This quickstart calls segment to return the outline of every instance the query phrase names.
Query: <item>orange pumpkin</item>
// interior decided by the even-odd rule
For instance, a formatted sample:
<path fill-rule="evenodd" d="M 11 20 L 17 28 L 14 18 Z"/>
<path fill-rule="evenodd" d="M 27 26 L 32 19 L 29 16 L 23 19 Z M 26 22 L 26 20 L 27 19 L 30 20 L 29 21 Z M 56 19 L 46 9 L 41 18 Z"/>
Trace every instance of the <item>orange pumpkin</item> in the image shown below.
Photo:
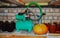
<path fill-rule="evenodd" d="M 38 24 L 34 26 L 33 31 L 35 34 L 46 34 L 48 30 L 48 27 L 44 24 Z"/>

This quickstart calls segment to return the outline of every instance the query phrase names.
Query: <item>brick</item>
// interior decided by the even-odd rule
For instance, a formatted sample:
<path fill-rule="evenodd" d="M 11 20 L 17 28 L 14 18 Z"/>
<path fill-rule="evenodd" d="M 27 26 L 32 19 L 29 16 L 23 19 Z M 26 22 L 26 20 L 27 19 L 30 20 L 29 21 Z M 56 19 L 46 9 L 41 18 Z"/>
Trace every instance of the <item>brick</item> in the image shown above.
<path fill-rule="evenodd" d="M 54 14 L 50 13 L 46 13 L 47 16 L 52 16 Z"/>
<path fill-rule="evenodd" d="M 45 23 L 45 20 L 42 20 L 42 23 Z"/>
<path fill-rule="evenodd" d="M 7 20 L 8 18 L 8 16 L 3 16 L 3 20 Z"/>
<path fill-rule="evenodd" d="M 15 19 L 15 17 L 10 17 L 13 19 Z"/>
<path fill-rule="evenodd" d="M 54 16 L 53 19 L 56 20 L 57 20 L 57 17 Z"/>
<path fill-rule="evenodd" d="M 50 23 L 50 20 L 45 20 L 45 23 Z"/>
<path fill-rule="evenodd" d="M 53 16 L 57 16 L 57 13 L 53 13 L 52 12 Z"/>
<path fill-rule="evenodd" d="M 60 13 L 56 13 L 56 16 L 60 16 Z"/>
<path fill-rule="evenodd" d="M 53 19 L 52 16 L 49 16 L 48 19 Z"/>
<path fill-rule="evenodd" d="M 51 11 L 50 10 L 49 8 L 46 8 L 46 11 L 47 13 Z"/>
<path fill-rule="evenodd" d="M 44 14 L 46 11 L 46 9 L 43 8 L 42 11 Z"/>
<path fill-rule="evenodd" d="M 52 18 L 52 22 L 57 22 L 57 20 L 53 20 Z"/>
<path fill-rule="evenodd" d="M 5 8 L 0 8 L 0 13 L 6 13 L 4 12 Z"/>
<path fill-rule="evenodd" d="M 60 13 L 52 13 L 54 17 L 55 16 L 60 16 Z"/>
<path fill-rule="evenodd" d="M 8 8 L 5 8 L 4 11 L 6 13 L 8 13 Z"/>
<path fill-rule="evenodd" d="M 44 20 L 48 19 L 47 15 L 44 19 L 46 19 Z"/>
<path fill-rule="evenodd" d="M 13 10 L 14 13 L 17 13 L 19 11 L 17 10 Z"/>
<path fill-rule="evenodd" d="M 50 12 L 54 13 L 52 12 L 54 12 L 54 8 L 50 8 Z"/>
<path fill-rule="evenodd" d="M 38 9 L 34 10 L 39 13 L 41 11 Z"/>
<path fill-rule="evenodd" d="M 18 9 L 18 12 L 21 12 L 21 9 Z"/>
<path fill-rule="evenodd" d="M 15 16 L 15 14 L 13 13 L 7 13 L 8 16 Z"/>
<path fill-rule="evenodd" d="M 10 15 L 8 18 L 8 20 L 11 20 L 12 19 Z"/>
<path fill-rule="evenodd" d="M 60 20 L 60 17 L 57 18 Z"/>
<path fill-rule="evenodd" d="M 58 13 L 59 11 L 58 7 L 57 9 L 56 7 L 55 12 Z"/>
<path fill-rule="evenodd" d="M 0 20 L 3 20 L 2 16 L 0 16 Z"/>
<path fill-rule="evenodd" d="M 0 13 L 0 16 L 3 16 L 4 14 L 5 13 Z"/>

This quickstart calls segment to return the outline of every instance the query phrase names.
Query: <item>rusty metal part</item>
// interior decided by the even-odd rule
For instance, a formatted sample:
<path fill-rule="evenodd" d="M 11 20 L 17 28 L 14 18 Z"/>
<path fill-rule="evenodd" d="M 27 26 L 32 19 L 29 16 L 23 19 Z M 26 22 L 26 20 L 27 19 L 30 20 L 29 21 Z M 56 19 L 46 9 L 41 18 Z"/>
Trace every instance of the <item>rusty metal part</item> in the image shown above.
<path fill-rule="evenodd" d="M 0 0 L 0 2 L 2 2 L 12 4 L 20 5 L 24 5 L 23 1 L 19 2 L 16 0 Z"/>
<path fill-rule="evenodd" d="M 58 1 L 51 1 L 50 0 L 49 5 L 54 5 L 55 6 L 60 5 L 60 0 Z"/>

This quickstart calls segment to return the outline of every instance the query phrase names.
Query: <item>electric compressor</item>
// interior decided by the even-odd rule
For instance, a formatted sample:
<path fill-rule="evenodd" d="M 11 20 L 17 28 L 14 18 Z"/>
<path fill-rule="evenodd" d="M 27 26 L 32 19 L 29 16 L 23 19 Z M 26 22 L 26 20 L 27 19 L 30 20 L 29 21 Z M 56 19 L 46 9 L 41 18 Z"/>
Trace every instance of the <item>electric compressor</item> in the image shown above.
<path fill-rule="evenodd" d="M 17 16 L 15 16 L 17 21 L 16 22 L 16 31 L 20 32 L 18 31 L 23 30 L 28 30 L 26 31 L 31 32 L 33 29 L 34 25 L 33 20 L 29 17 L 32 15 L 37 16 L 38 17 L 37 21 L 39 22 L 40 18 L 41 20 L 42 15 L 45 15 L 42 13 L 42 9 L 40 5 L 39 5 L 35 2 L 30 2 L 27 6 L 27 10 L 23 13 L 19 13 L 15 15 Z M 40 15 L 34 15 L 31 10 L 30 12 L 28 8 L 32 5 L 33 5 L 33 4 L 39 8 L 40 10 Z M 32 14 L 31 15 L 31 13 L 32 13 Z"/>

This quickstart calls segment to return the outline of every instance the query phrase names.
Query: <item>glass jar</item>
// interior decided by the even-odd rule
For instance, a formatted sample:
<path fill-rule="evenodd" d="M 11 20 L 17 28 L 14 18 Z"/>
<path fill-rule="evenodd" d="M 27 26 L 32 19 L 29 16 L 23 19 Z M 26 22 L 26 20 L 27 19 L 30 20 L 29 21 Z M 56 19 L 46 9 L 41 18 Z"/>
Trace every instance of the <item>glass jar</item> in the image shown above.
<path fill-rule="evenodd" d="M 49 33 L 55 33 L 56 31 L 56 25 L 55 24 L 51 24 L 49 27 Z"/>
<path fill-rule="evenodd" d="M 56 33 L 60 33 L 60 22 L 57 22 L 56 29 Z"/>

